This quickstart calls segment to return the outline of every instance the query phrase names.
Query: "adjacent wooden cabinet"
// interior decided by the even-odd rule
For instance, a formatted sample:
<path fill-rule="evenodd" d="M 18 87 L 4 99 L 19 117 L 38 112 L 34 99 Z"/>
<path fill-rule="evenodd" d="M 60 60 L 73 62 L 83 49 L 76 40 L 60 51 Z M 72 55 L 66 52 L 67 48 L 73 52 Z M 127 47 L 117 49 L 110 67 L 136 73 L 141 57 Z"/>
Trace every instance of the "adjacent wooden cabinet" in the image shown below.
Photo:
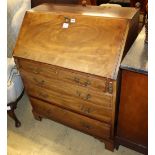
<path fill-rule="evenodd" d="M 28 95 L 32 104 L 34 117 L 39 120 L 42 118 L 47 118 L 59 122 L 93 136 L 105 142 L 105 147 L 110 150 L 114 150 L 114 130 L 117 94 L 119 77 L 118 75 L 120 63 L 124 53 L 128 47 L 127 45 L 131 44 L 135 38 L 135 35 L 131 36 L 130 33 L 136 27 L 138 27 L 138 13 L 136 9 L 131 9 L 117 8 L 116 10 L 112 10 L 109 8 L 103 9 L 96 6 L 91 6 L 83 7 L 79 5 L 62 5 L 44 4 L 27 11 L 25 16 L 14 52 L 14 57 L 24 83 Z M 136 30 L 134 34 L 138 33 Z"/>
<path fill-rule="evenodd" d="M 148 148 L 148 86 L 147 65 L 147 43 L 146 45 L 144 41 L 145 39 L 145 28 L 143 28 L 143 29 L 139 35 L 135 42 L 126 56 L 121 65 L 122 71 L 121 93 L 120 100 L 118 119 L 117 133 L 116 138 L 116 142 L 117 148 L 119 145 L 123 145 L 130 148 L 145 154 L 147 154 Z"/>

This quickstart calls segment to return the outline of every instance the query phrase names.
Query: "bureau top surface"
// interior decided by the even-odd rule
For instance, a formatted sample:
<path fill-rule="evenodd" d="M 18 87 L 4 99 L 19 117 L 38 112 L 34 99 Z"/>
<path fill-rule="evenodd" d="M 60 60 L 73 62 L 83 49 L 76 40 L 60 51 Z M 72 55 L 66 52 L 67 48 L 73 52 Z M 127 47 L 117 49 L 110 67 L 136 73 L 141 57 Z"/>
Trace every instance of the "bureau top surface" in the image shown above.
<path fill-rule="evenodd" d="M 65 12 L 61 13 L 56 11 L 50 12 L 38 12 L 33 10 L 27 11 L 25 16 L 14 51 L 14 56 L 16 57 L 23 58 L 36 61 L 58 66 L 87 73 L 109 78 L 116 79 L 118 70 L 124 47 L 128 30 L 128 21 L 124 19 L 120 19 L 104 17 L 99 16 L 85 15 L 78 14 Z M 69 23 L 68 28 L 63 28 L 66 16 L 70 19 L 75 19 L 75 23 Z"/>
<path fill-rule="evenodd" d="M 127 54 L 123 60 L 121 64 L 121 68 L 123 69 L 132 71 L 144 74 L 148 74 L 148 46 L 145 42 L 145 28 L 144 26 L 142 30 L 133 44 Z"/>
<path fill-rule="evenodd" d="M 44 3 L 44 4 L 37 6 L 31 9 L 31 11 L 40 12 L 57 12 L 61 13 L 63 12 L 79 14 L 84 15 L 99 16 L 110 17 L 119 18 L 132 19 L 138 11 L 136 8 L 126 7 L 114 7 L 116 8 L 111 7 L 107 6 L 109 7 L 103 6 L 105 7 L 88 5 L 85 7 L 84 7 L 80 5 L 68 5 L 62 4 L 64 5 L 59 4 L 55 5 L 51 3 Z"/>

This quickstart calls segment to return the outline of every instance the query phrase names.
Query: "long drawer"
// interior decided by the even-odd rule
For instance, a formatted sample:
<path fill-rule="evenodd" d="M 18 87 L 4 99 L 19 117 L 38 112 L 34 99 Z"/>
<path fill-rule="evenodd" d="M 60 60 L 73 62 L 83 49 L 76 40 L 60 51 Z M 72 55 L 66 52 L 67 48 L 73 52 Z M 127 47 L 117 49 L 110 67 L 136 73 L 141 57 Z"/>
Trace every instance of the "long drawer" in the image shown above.
<path fill-rule="evenodd" d="M 106 122 L 110 124 L 112 120 L 112 110 L 104 109 L 104 107 L 91 104 L 91 103 L 83 101 L 81 101 L 71 96 L 63 94 L 61 94 L 57 92 L 45 89 L 41 89 L 37 86 L 35 85 L 31 85 L 31 86 L 26 84 L 26 87 L 30 96 L 33 96 L 48 102 L 52 104 L 54 104 L 67 109 L 77 112 L 90 117 L 101 121 Z"/>
<path fill-rule="evenodd" d="M 83 101 L 87 101 L 92 103 L 93 104 L 100 105 L 107 109 L 112 109 L 112 95 L 106 93 L 102 93 L 97 91 L 90 90 L 90 89 L 75 85 L 68 83 L 65 82 L 57 79 L 49 78 L 44 77 L 40 75 L 36 75 L 29 72 L 25 71 L 21 69 L 21 75 L 23 76 L 24 80 L 26 83 L 26 85 L 33 84 L 38 86 L 42 88 L 45 88 L 50 90 L 55 91 L 61 94 L 64 94 L 75 97 L 76 98 L 81 100 L 81 102 Z"/>
<path fill-rule="evenodd" d="M 38 98 L 49 102 L 53 104 L 53 103 L 64 108 L 72 110 L 82 114 L 104 122 L 111 123 L 112 119 L 112 110 L 110 104 L 111 106 L 111 100 L 107 102 L 105 98 L 102 98 L 102 103 L 101 105 L 96 103 L 97 102 L 89 102 L 91 101 L 85 99 L 81 99 L 81 97 L 77 96 L 72 93 L 73 94 L 71 94 L 67 92 L 78 90 L 78 88 L 75 89 L 72 85 L 72 87 L 67 87 L 67 86 L 64 82 L 62 83 L 58 81 L 54 81 L 51 85 L 51 82 L 48 82 L 49 79 L 44 77 L 33 75 L 33 74 L 22 71 L 21 74 L 22 74 L 26 89 L 28 90 L 29 95 L 33 96 Z M 92 94 L 92 96 L 94 95 L 96 94 Z M 40 79 L 40 83 L 39 81 Z"/>
<path fill-rule="evenodd" d="M 110 129 L 111 129 L 110 125 L 92 119 L 78 114 L 53 105 L 47 103 L 37 99 L 31 97 L 30 99 L 33 107 L 33 111 L 40 115 L 61 123 L 84 132 L 94 136 L 97 137 L 108 139 L 110 136 Z"/>
<path fill-rule="evenodd" d="M 33 61 L 23 59 L 19 59 L 17 63 L 19 67 L 20 68 L 24 70 L 35 74 L 40 75 L 54 79 L 58 79 L 68 83 L 74 84 L 88 88 L 97 90 L 102 92 L 106 92 L 106 86 L 107 80 L 106 78 L 102 78 L 97 76 L 90 75 L 80 72 L 74 71 L 67 69 L 63 68 L 63 69 L 57 66 L 50 65 Z"/>

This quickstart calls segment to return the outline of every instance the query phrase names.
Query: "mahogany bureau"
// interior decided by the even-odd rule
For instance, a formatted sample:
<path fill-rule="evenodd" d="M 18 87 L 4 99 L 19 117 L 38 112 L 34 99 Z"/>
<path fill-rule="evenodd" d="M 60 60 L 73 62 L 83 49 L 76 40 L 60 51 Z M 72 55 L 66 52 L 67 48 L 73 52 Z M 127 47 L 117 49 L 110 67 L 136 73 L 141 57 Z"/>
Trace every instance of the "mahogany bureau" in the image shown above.
<path fill-rule="evenodd" d="M 119 75 L 118 77 L 119 66 L 124 52 L 133 41 L 135 36 L 137 33 L 136 29 L 138 26 L 138 12 L 136 9 L 126 8 L 118 8 L 114 10 L 110 8 L 105 8 L 105 9 L 95 6 L 90 6 L 84 7 L 76 5 L 64 5 L 44 4 L 26 12 L 14 52 L 14 57 L 22 78 L 33 108 L 32 112 L 37 120 L 41 120 L 41 118 L 48 118 L 66 125 L 73 128 L 91 135 L 105 142 L 105 147 L 110 150 L 114 150 L 114 135 L 115 113 L 117 94 Z M 129 33 L 135 28 L 135 32 L 132 37 Z"/>

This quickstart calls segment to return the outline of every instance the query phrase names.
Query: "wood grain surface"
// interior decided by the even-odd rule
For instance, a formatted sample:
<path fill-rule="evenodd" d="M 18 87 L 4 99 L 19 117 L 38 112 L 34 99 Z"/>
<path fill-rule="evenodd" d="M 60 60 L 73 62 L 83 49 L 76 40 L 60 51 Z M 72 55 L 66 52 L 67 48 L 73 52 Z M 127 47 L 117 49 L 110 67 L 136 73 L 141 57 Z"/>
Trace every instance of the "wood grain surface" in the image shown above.
<path fill-rule="evenodd" d="M 117 74 L 115 70 L 119 64 L 118 61 L 123 52 L 123 47 L 125 44 L 125 40 L 127 33 L 128 29 L 128 25 L 126 20 L 118 19 L 118 20 L 102 17 L 84 16 L 72 14 L 59 14 L 51 13 L 31 12 L 31 11 L 26 13 L 24 20 L 17 43 L 14 52 L 14 57 L 20 57 L 29 59 L 54 65 L 87 73 L 98 75 L 104 77 L 115 79 Z M 64 16 L 76 19 L 76 23 L 70 24 L 68 29 L 61 28 L 64 22 Z"/>
<path fill-rule="evenodd" d="M 58 5 L 50 4 L 44 4 L 31 9 L 33 10 L 31 11 L 40 12 L 50 12 L 67 13 L 65 12 L 70 13 L 82 15 L 91 15 L 95 16 L 110 17 L 115 18 L 128 19 L 128 20 L 133 18 L 138 11 L 137 9 L 129 7 L 115 7 L 115 9 L 112 7 L 106 7 L 94 6 L 88 5 L 87 7 L 83 7 L 80 5 L 70 5 L 68 4 L 64 5 L 56 4 Z"/>
<path fill-rule="evenodd" d="M 118 127 L 117 134 L 118 144 L 124 145 L 128 147 L 141 152 L 147 154 L 148 142 L 148 79 L 147 75 L 142 74 L 126 70 L 123 70 L 122 73 L 121 95 L 120 101 L 120 105 L 118 123 Z"/>
<path fill-rule="evenodd" d="M 84 7 L 75 5 L 61 5 L 45 4 L 26 12 L 26 13 L 17 42 L 14 52 L 15 61 L 20 72 L 28 95 L 29 95 L 33 108 L 34 117 L 39 121 L 43 117 L 51 119 L 59 122 L 81 131 L 85 132 L 105 142 L 105 148 L 114 151 L 114 134 L 115 116 L 117 105 L 117 90 L 119 86 L 119 78 L 118 74 L 120 63 L 124 53 L 129 45 L 131 44 L 134 38 L 129 33 L 134 26 L 138 16 L 137 10 L 133 9 L 119 9 L 105 8 L 88 6 Z M 68 27 L 64 28 L 63 26 L 64 22 Z M 75 20 L 75 22 L 71 22 L 71 18 Z"/>
<path fill-rule="evenodd" d="M 103 107 L 111 109 L 112 107 L 111 99 L 112 95 L 106 94 L 108 93 L 94 91 L 81 86 L 71 84 L 67 83 L 62 82 L 64 81 L 59 80 L 49 79 L 38 75 L 38 76 L 31 74 L 27 72 L 21 71 L 21 73 L 25 80 L 25 83 L 27 80 L 28 84 L 33 85 L 33 84 L 39 86 L 43 89 L 43 88 L 54 91 L 58 91 L 61 94 L 67 94 L 71 96 L 73 96 L 82 100 L 85 100 L 91 102 L 95 104 L 105 106 Z"/>
<path fill-rule="evenodd" d="M 41 4 L 46 3 L 62 4 L 81 4 L 82 6 L 82 0 L 31 0 L 31 7 L 34 7 Z M 90 5 L 92 4 L 93 5 L 97 4 L 95 2 L 95 0 L 87 0 L 87 3 L 85 4 Z"/>
<path fill-rule="evenodd" d="M 60 122 L 73 128 L 75 128 L 79 130 L 87 133 L 91 135 L 97 136 L 101 138 L 108 139 L 110 136 L 110 127 L 108 124 L 102 123 L 99 121 L 94 120 L 90 118 L 80 115 L 64 109 L 58 107 L 54 105 L 51 105 L 46 102 L 41 101 L 31 97 L 30 99 L 33 107 L 35 111 L 33 112 L 39 113 L 41 117 L 42 114 L 45 118 L 46 115 L 46 117 L 58 122 Z"/>
<path fill-rule="evenodd" d="M 21 59 L 17 61 L 19 62 L 18 63 L 19 69 L 21 69 L 30 73 L 33 73 L 37 75 L 40 75 L 47 78 L 52 79 L 50 78 L 60 80 L 71 84 L 75 84 L 81 86 L 85 86 L 83 87 L 91 89 L 95 91 L 106 92 L 106 90 L 107 78 L 100 77 L 84 73 L 71 70 L 67 69 L 66 69 L 52 65 L 44 64 L 45 63 L 41 63 L 34 61 L 32 61 Z"/>
<path fill-rule="evenodd" d="M 21 75 L 23 76 L 23 79 L 29 95 L 34 96 L 41 99 L 49 102 L 54 103 L 65 108 L 69 108 L 70 110 L 74 110 L 99 119 L 100 120 L 106 121 L 110 123 L 111 122 L 112 110 L 113 105 L 112 104 L 112 96 L 107 94 L 107 95 L 103 93 L 98 93 L 82 87 L 81 86 L 73 85 L 56 80 L 52 80 L 41 76 L 37 76 L 24 71 L 21 71 Z"/>

